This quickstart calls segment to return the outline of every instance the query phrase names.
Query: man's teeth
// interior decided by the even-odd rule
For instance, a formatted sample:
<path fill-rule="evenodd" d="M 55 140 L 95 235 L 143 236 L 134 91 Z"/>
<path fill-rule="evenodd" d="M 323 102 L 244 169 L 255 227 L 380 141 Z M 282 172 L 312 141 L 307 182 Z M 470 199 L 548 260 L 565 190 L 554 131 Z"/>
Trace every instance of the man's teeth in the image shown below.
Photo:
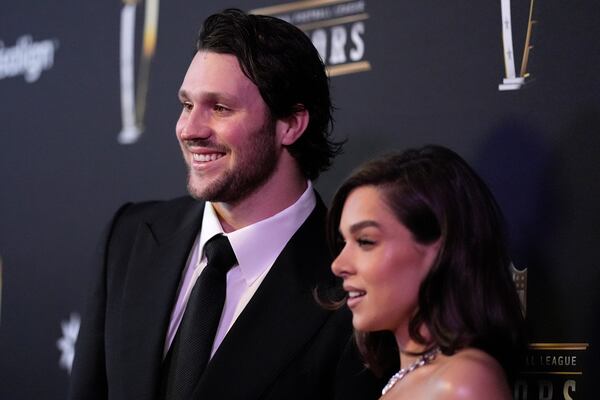
<path fill-rule="evenodd" d="M 354 298 L 363 296 L 367 293 L 363 291 L 349 291 L 348 294 L 349 298 Z"/>
<path fill-rule="evenodd" d="M 194 161 L 203 162 L 214 161 L 222 157 L 223 155 L 224 154 L 217 153 L 205 154 L 201 154 L 193 153 L 193 159 Z"/>

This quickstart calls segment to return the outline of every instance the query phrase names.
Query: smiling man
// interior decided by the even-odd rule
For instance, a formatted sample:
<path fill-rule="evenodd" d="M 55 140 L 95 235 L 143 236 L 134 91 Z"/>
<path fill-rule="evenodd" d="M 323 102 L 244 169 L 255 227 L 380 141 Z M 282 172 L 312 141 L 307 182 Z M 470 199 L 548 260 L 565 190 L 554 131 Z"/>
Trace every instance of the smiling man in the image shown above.
<path fill-rule="evenodd" d="M 196 52 L 178 93 L 182 109 L 175 131 L 188 169 L 188 196 L 170 201 L 129 204 L 118 210 L 109 230 L 77 344 L 70 394 L 70 399 L 375 399 L 379 385 L 359 362 L 351 336 L 350 316 L 346 310 L 330 311 L 321 308 L 313 298 L 314 289 L 332 286 L 331 259 L 324 240 L 325 206 L 312 187 L 312 181 L 329 166 L 340 147 L 330 139 L 332 123 L 328 81 L 323 64 L 310 40 L 297 28 L 281 20 L 230 9 L 207 18 L 199 35 Z"/>
<path fill-rule="evenodd" d="M 310 120 L 309 112 L 302 104 L 298 104 L 285 116 L 276 120 L 272 118 L 269 108 L 262 98 L 258 87 L 244 74 L 236 57 L 230 54 L 221 54 L 201 49 L 194 57 L 183 82 L 179 95 L 183 110 L 177 124 L 176 131 L 189 172 L 188 190 L 192 196 L 198 199 L 211 201 L 225 230 L 235 230 L 264 219 L 292 205 L 307 188 L 307 180 L 288 148 L 296 142 L 306 129 Z"/>

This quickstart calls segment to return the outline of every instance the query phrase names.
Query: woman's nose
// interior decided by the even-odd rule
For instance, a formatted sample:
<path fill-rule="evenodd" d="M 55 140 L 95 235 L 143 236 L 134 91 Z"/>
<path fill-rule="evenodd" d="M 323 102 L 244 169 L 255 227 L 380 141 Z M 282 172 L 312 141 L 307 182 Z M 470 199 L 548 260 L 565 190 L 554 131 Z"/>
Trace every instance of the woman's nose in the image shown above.
<path fill-rule="evenodd" d="M 339 277 L 343 277 L 348 275 L 352 272 L 346 256 L 344 249 L 338 254 L 338 256 L 332 261 L 331 269 L 334 274 Z"/>

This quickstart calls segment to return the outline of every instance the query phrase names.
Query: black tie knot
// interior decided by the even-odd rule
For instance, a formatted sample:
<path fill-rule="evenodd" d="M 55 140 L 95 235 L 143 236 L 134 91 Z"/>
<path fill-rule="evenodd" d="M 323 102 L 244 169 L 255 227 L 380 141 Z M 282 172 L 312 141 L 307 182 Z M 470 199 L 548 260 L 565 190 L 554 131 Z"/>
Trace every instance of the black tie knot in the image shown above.
<path fill-rule="evenodd" d="M 221 234 L 219 234 L 210 239 L 204 246 L 204 251 L 207 258 L 207 264 L 206 268 L 216 269 L 223 273 L 227 273 L 237 262 L 235 254 L 227 237 Z"/>

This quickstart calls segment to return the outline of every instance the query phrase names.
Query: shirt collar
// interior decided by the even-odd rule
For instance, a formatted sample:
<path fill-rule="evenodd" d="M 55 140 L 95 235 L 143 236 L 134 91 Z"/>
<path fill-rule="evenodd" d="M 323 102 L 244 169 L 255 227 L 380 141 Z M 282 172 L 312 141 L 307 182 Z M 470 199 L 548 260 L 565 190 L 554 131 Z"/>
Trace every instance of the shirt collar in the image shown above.
<path fill-rule="evenodd" d="M 202 256 L 204 245 L 209 239 L 218 234 L 225 234 L 229 239 L 237 259 L 242 275 L 248 285 L 252 284 L 265 270 L 271 267 L 287 243 L 312 212 L 316 204 L 316 196 L 313 189 L 312 183 L 308 181 L 307 188 L 297 201 L 289 207 L 270 217 L 227 234 L 224 233 L 211 202 L 207 202 L 205 206 L 199 244 L 199 260 Z"/>
<path fill-rule="evenodd" d="M 206 202 L 204 209 L 203 217 L 198 246 L 198 256 L 197 258 L 200 262 L 203 258 L 203 254 L 205 244 L 213 237 L 220 234 L 225 234 L 219 221 L 215 210 L 210 202 Z"/>

